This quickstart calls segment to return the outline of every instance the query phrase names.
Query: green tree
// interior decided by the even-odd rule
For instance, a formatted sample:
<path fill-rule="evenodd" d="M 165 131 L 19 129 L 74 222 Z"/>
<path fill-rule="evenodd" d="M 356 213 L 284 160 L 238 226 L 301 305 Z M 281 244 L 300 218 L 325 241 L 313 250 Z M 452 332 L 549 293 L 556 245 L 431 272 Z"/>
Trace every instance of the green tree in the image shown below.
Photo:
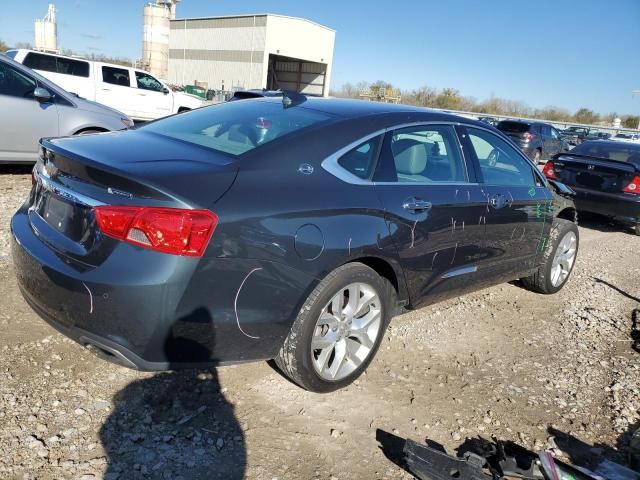
<path fill-rule="evenodd" d="M 599 115 L 586 107 L 581 108 L 574 114 L 573 119 L 576 123 L 589 124 L 594 124 L 600 120 Z"/>
<path fill-rule="evenodd" d="M 640 117 L 636 116 L 628 115 L 629 116 L 624 116 L 621 123 L 624 128 L 637 129 L 640 122 Z"/>

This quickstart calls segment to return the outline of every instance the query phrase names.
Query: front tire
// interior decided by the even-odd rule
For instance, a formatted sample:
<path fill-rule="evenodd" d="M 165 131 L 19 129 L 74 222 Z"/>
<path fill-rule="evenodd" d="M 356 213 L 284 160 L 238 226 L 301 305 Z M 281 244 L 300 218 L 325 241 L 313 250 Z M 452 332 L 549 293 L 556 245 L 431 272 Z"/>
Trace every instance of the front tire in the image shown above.
<path fill-rule="evenodd" d="M 579 245 L 579 233 L 577 225 L 572 221 L 556 218 L 553 225 L 543 253 L 544 262 L 534 274 L 521 280 L 525 288 L 538 293 L 552 294 L 561 290 L 568 280 L 575 264 Z"/>
<path fill-rule="evenodd" d="M 351 383 L 363 373 L 375 355 L 390 320 L 396 295 L 390 282 L 362 263 L 348 263 L 331 272 L 311 293 L 302 307 L 275 361 L 280 370 L 295 383 L 308 390 L 320 393 L 330 392 L 341 388 Z"/>

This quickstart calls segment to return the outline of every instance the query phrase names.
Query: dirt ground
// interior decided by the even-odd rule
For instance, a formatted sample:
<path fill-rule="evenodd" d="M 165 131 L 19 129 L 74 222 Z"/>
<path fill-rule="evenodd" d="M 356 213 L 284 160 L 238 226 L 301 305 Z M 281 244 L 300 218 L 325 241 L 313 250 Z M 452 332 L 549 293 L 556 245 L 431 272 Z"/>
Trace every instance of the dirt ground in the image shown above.
<path fill-rule="evenodd" d="M 497 436 L 538 450 L 547 446 L 574 463 L 599 454 L 624 463 L 629 437 L 640 421 L 640 357 L 632 348 L 632 312 L 640 304 L 640 237 L 594 218 L 580 224 L 581 243 L 576 267 L 567 287 L 555 296 L 535 295 L 514 284 L 501 285 L 394 318 L 374 363 L 356 384 L 334 394 L 309 394 L 288 382 L 266 362 L 200 372 L 140 373 L 104 362 L 50 328 L 29 309 L 18 292 L 8 247 L 9 218 L 30 189 L 29 169 L 2 167 L 0 180 L 0 478 L 103 478 L 114 479 L 145 478 L 358 479 L 413 478 L 389 459 L 393 454 L 375 438 L 385 432 L 423 442 L 428 439 L 442 444 L 451 452 L 471 438 Z"/>

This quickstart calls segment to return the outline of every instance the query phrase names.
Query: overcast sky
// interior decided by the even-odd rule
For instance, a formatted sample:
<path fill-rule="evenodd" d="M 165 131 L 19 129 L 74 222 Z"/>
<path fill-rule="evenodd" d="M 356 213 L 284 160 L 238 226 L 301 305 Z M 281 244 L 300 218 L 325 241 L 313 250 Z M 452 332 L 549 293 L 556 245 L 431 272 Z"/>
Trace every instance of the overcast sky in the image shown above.
<path fill-rule="evenodd" d="M 307 18 L 337 30 L 332 85 L 335 89 L 346 82 L 385 80 L 400 88 L 409 89 L 424 86 L 457 88 L 462 94 L 482 100 L 492 95 L 525 102 L 534 107 L 553 105 L 573 110 L 586 106 L 602 113 L 640 114 L 640 97 L 632 99 L 631 90 L 640 88 L 640 0 L 540 0 L 534 1 L 480 0 L 398 0 L 394 2 L 327 0 L 320 2 L 281 0 L 271 2 L 250 0 L 184 0 L 178 7 L 178 18 L 268 12 Z M 143 0 L 57 0 L 59 47 L 82 51 L 132 58 L 141 57 Z M 34 42 L 34 19 L 46 15 L 48 0 L 1 0 L 0 38 L 10 45 L 20 41 Z"/>

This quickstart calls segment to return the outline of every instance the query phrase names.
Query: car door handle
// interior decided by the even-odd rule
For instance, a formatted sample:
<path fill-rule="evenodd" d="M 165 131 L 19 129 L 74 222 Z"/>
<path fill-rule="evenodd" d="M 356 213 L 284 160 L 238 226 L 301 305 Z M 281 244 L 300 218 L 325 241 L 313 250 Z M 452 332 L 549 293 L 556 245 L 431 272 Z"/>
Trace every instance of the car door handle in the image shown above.
<path fill-rule="evenodd" d="M 490 198 L 489 202 L 492 207 L 496 209 L 498 209 L 502 208 L 506 206 L 510 206 L 512 202 L 505 195 L 501 194 L 497 194 Z"/>
<path fill-rule="evenodd" d="M 432 203 L 418 198 L 413 197 L 408 199 L 403 203 L 402 207 L 407 210 L 413 213 L 416 213 L 430 210 L 432 207 Z"/>
<path fill-rule="evenodd" d="M 111 89 L 109 88 L 103 88 L 100 90 L 107 91 L 111 91 Z"/>

